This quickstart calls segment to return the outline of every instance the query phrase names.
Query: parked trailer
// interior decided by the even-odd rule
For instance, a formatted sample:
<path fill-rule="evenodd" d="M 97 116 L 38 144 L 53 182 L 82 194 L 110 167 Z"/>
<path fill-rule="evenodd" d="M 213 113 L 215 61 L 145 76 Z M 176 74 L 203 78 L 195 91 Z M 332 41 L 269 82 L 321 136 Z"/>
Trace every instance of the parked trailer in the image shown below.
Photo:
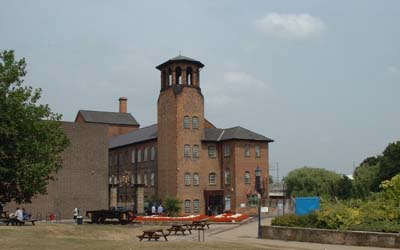
<path fill-rule="evenodd" d="M 103 223 L 108 219 L 118 219 L 119 223 L 124 224 L 126 224 L 130 222 L 135 218 L 134 213 L 133 211 L 129 210 L 94 210 L 92 211 L 87 211 L 86 213 L 86 217 L 90 218 L 92 223 L 94 223 L 98 224 Z"/>

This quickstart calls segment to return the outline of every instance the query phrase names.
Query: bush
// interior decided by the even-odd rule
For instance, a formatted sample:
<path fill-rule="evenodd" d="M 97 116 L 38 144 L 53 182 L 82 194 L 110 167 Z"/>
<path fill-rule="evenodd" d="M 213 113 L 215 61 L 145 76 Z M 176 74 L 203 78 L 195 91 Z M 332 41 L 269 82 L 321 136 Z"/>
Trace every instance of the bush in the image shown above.
<path fill-rule="evenodd" d="M 169 216 L 175 216 L 179 215 L 179 214 L 181 210 L 181 202 L 178 198 L 174 197 L 167 197 L 164 201 L 164 208 L 165 208 L 168 215 Z"/>
<path fill-rule="evenodd" d="M 316 212 L 317 216 L 318 223 L 321 228 L 332 229 L 341 229 L 345 230 L 352 225 L 356 225 L 361 223 L 360 212 L 358 208 L 353 208 L 349 206 L 343 202 L 338 201 L 336 202 L 324 202 L 320 211 Z"/>
<path fill-rule="evenodd" d="M 310 213 L 312 214 L 305 215 L 299 216 L 301 215 L 286 215 L 274 218 L 271 223 L 273 226 L 277 226 L 298 227 L 309 227 L 314 228 L 318 227 L 318 223 L 316 214 L 314 213 Z"/>

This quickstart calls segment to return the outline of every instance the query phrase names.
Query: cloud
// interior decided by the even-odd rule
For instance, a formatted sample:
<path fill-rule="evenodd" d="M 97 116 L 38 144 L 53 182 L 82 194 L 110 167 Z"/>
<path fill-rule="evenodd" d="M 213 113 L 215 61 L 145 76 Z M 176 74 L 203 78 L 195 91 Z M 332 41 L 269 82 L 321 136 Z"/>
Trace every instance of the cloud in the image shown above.
<path fill-rule="evenodd" d="M 277 36 L 284 37 L 303 39 L 308 38 L 320 33 L 325 29 L 325 25 L 321 19 L 314 17 L 308 14 L 288 14 L 270 13 L 255 22 L 256 27 L 261 31 L 270 34 Z"/>
<path fill-rule="evenodd" d="M 253 87 L 260 88 L 264 88 L 268 87 L 266 83 L 258 79 L 247 73 L 243 72 L 228 72 L 224 74 L 224 80 L 229 83 L 231 84 L 229 85 L 235 84 L 239 86 Z"/>

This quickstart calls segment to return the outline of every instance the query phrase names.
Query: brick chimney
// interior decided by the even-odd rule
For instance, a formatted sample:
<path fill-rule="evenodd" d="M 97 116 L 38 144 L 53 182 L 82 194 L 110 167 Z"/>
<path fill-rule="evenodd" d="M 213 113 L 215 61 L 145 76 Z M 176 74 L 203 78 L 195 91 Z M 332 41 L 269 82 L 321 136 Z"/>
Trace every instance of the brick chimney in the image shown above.
<path fill-rule="evenodd" d="M 127 113 L 127 100 L 129 100 L 125 97 L 120 97 L 119 100 L 119 112 L 122 113 Z"/>

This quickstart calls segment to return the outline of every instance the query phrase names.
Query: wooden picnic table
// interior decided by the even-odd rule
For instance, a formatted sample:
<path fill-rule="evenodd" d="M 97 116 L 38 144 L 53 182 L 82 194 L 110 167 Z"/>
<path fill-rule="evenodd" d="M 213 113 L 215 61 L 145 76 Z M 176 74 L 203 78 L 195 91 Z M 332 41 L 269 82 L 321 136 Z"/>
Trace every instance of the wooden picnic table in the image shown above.
<path fill-rule="evenodd" d="M 157 242 L 160 237 L 164 237 L 165 241 L 169 241 L 167 239 L 167 234 L 164 234 L 163 229 L 154 229 L 150 230 L 144 230 L 142 235 L 139 235 L 137 236 L 140 240 L 141 241 L 145 238 L 149 239 L 148 240 L 149 242 L 152 238 L 153 239 Z"/>
<path fill-rule="evenodd" d="M 203 220 L 198 220 L 192 221 L 191 225 L 190 223 L 191 230 L 196 230 L 201 229 L 199 230 L 204 230 L 206 226 L 209 230 L 210 226 L 209 228 L 210 222 L 209 224 L 208 219 L 201 219 Z"/>
<path fill-rule="evenodd" d="M 175 232 L 175 236 L 178 232 L 181 232 L 183 236 L 184 235 L 185 235 L 186 230 L 187 232 L 188 230 L 191 235 L 191 228 L 190 224 L 172 224 L 171 228 L 167 229 L 167 231 L 169 231 L 168 235 L 169 235 L 173 232 Z"/>
<path fill-rule="evenodd" d="M 25 221 L 27 223 L 31 222 L 33 227 L 34 226 L 36 221 L 38 220 L 34 219 L 30 219 L 22 220 L 23 221 L 16 219 L 18 218 L 7 218 L 6 223 L 7 227 L 11 222 L 11 225 L 21 225 L 19 226 L 25 225 Z"/>

